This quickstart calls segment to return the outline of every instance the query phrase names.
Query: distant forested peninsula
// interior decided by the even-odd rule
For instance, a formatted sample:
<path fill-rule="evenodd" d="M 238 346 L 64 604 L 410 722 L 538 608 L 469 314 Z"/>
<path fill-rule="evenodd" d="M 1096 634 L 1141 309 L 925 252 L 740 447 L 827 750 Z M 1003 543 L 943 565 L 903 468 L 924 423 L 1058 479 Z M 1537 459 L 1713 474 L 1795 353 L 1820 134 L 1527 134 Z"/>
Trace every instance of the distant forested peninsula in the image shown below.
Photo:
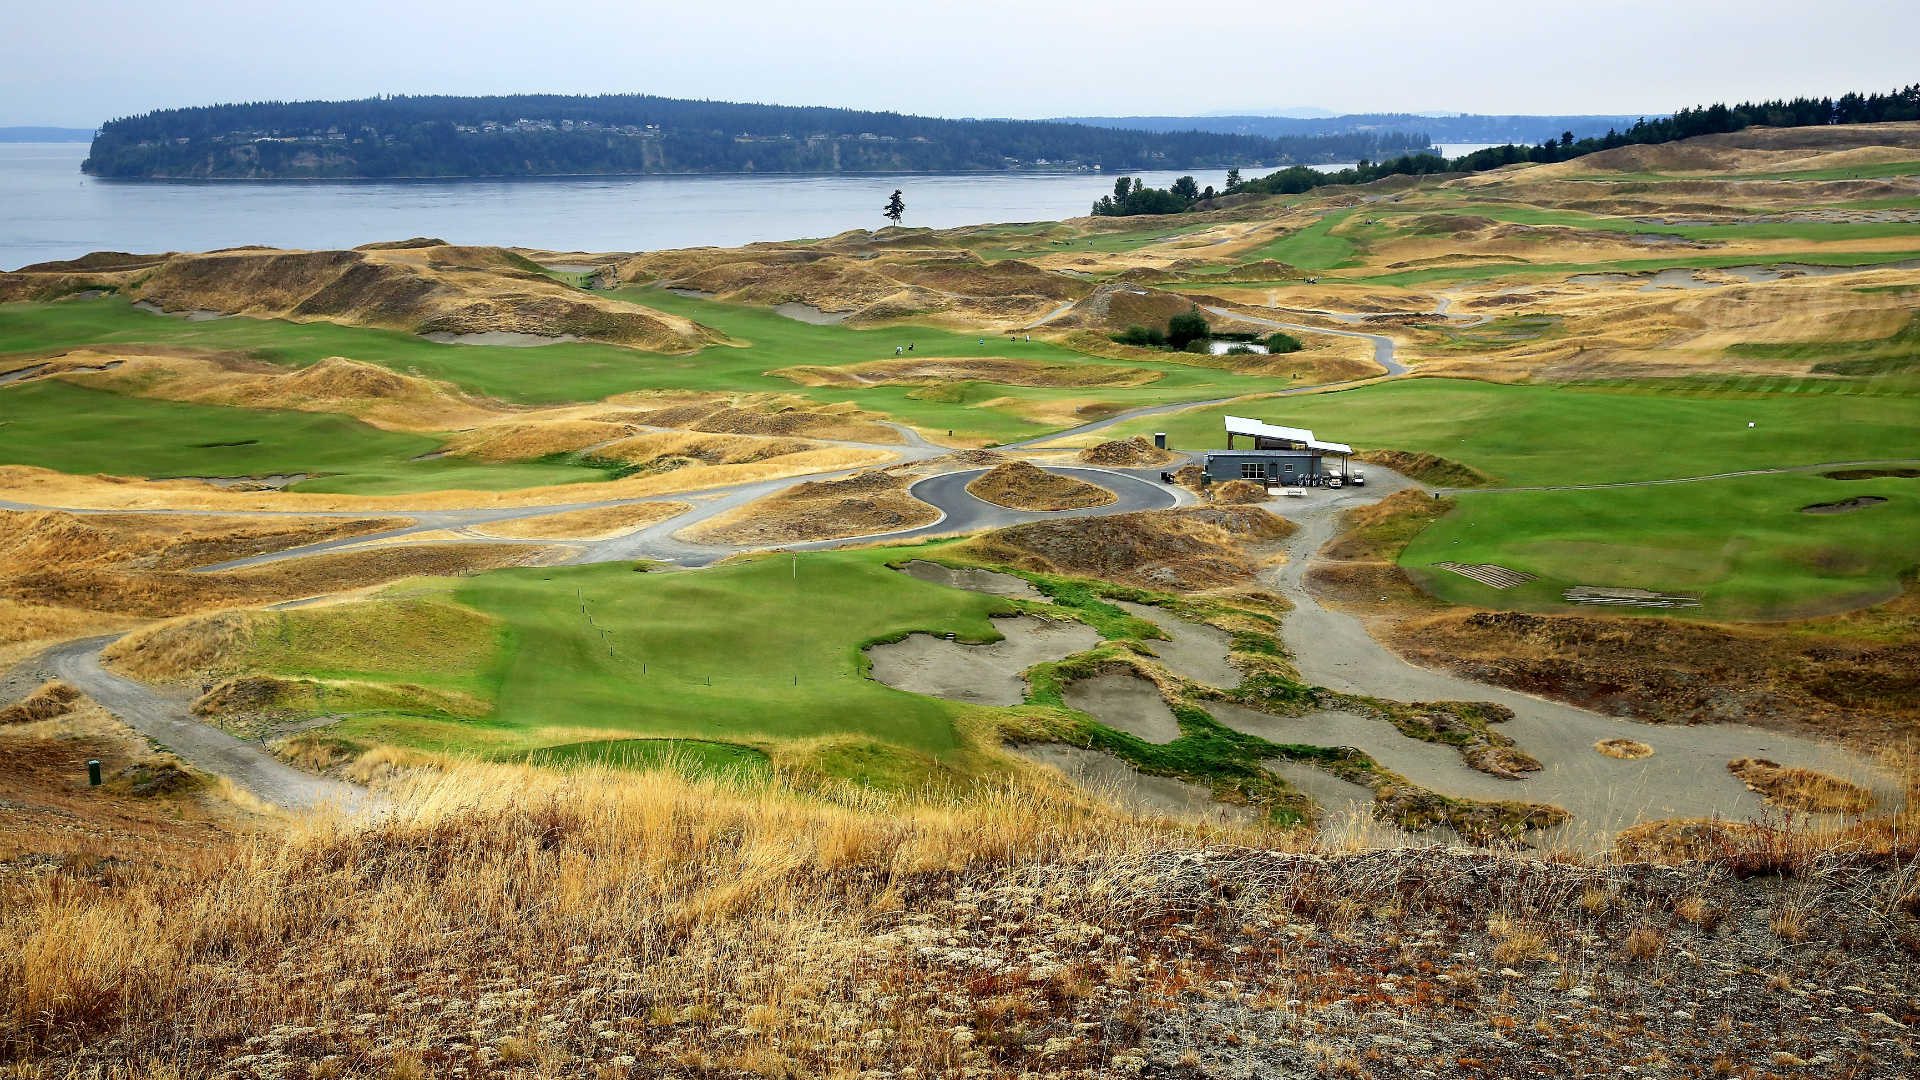
<path fill-rule="evenodd" d="M 1012 169 L 1148 170 L 1318 163 L 1373 158 L 1428 146 L 1426 136 L 1367 133 L 1273 137 L 1197 131 L 1147 132 L 1051 121 L 940 119 L 884 112 L 695 101 L 640 95 L 519 95 L 482 97 L 394 96 L 351 101 L 265 102 L 164 110 L 110 121 L 97 132 L 83 170 L 96 176 L 136 179 L 262 179 L 518 177 L 650 173 L 822 173 L 992 171 Z"/>

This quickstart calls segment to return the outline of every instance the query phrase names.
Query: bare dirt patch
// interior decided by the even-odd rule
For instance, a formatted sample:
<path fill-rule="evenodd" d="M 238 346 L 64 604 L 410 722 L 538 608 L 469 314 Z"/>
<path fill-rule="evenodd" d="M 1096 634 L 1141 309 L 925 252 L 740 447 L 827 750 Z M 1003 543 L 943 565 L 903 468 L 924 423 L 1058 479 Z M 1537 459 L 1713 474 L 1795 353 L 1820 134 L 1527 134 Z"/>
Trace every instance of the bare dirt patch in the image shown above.
<path fill-rule="evenodd" d="M 1875 799 L 1869 790 L 1850 781 L 1808 768 L 1783 766 L 1777 762 L 1763 758 L 1741 758 L 1729 762 L 1726 768 L 1751 790 L 1760 795 L 1770 804 L 1792 810 L 1817 813 L 1861 813 L 1873 806 Z"/>
<path fill-rule="evenodd" d="M 1857 496 L 1837 501 L 1807 505 L 1800 508 L 1798 512 L 1819 515 L 1830 515 L 1847 513 L 1865 509 L 1890 501 L 1884 496 Z"/>
<path fill-rule="evenodd" d="M 542 540 L 599 540 L 621 536 L 691 510 L 690 504 L 669 501 L 636 503 L 611 507 L 587 509 L 493 522 L 480 527 L 479 531 L 504 538 Z"/>
<path fill-rule="evenodd" d="M 1015 460 L 995 467 L 968 484 L 965 490 L 981 500 L 1009 508 L 1030 511 L 1058 511 L 1105 505 L 1116 501 L 1117 496 L 1109 490 L 1076 478 L 1050 472 L 1028 462 Z"/>
<path fill-rule="evenodd" d="M 1099 634 L 1082 623 L 1020 617 L 996 620 L 996 627 L 1004 636 L 1001 641 L 979 644 L 964 643 L 922 633 L 911 634 L 900 641 L 872 646 L 867 652 L 875 680 L 904 691 L 982 705 L 1010 707 L 1023 703 L 1027 686 L 1021 673 L 1035 664 L 1055 661 L 1099 644 Z"/>
<path fill-rule="evenodd" d="M 882 534 L 931 524 L 939 519 L 940 511 L 908 494 L 911 478 L 880 471 L 867 471 L 843 479 L 805 482 L 716 517 L 687 530 L 684 538 L 699 543 L 734 545 L 776 545 Z"/>
<path fill-rule="evenodd" d="M 1822 474 L 1825 478 L 1846 481 L 1882 478 L 1920 478 L 1920 468 L 1908 467 L 1896 467 L 1892 468 L 1863 468 L 1836 470 Z"/>

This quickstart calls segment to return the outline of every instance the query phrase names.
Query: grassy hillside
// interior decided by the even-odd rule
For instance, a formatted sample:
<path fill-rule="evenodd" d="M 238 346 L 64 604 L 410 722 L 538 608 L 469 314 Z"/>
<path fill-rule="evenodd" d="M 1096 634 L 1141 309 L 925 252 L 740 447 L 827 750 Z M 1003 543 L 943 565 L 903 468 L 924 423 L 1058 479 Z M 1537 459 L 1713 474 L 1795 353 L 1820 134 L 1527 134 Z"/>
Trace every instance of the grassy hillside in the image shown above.
<path fill-rule="evenodd" d="M 1456 495 L 1457 508 L 1413 539 L 1399 561 L 1441 598 L 1468 605 L 1567 611 L 1560 592 L 1572 585 L 1633 587 L 1698 596 L 1703 605 L 1689 613 L 1712 618 L 1783 618 L 1854 608 L 1898 594 L 1900 577 L 1920 563 L 1920 480 L 1895 478 L 1841 481 L 1814 474 L 1791 474 L 1639 488 L 1548 492 L 1481 492 Z M 1539 580 L 1505 591 L 1431 567 L 1441 561 L 1496 564 L 1540 576 Z M 1806 514 L 1801 508 L 1863 497 L 1887 500 L 1842 513 Z"/>
<path fill-rule="evenodd" d="M 1502 385 L 1459 380 L 1415 379 L 1330 393 L 1251 400 L 1137 420 L 1115 429 L 1121 435 L 1167 431 L 1174 446 L 1185 449 L 1224 448 L 1223 414 L 1251 415 L 1276 424 L 1311 427 L 1323 438 L 1351 443 L 1358 449 L 1385 448 L 1432 453 L 1474 467 L 1508 485 L 1584 484 L 1647 480 L 1826 462 L 1920 457 L 1920 397 L 1756 392 L 1729 385 L 1693 387 L 1688 393 L 1669 393 L 1657 382 L 1635 382 L 1606 387 Z"/>

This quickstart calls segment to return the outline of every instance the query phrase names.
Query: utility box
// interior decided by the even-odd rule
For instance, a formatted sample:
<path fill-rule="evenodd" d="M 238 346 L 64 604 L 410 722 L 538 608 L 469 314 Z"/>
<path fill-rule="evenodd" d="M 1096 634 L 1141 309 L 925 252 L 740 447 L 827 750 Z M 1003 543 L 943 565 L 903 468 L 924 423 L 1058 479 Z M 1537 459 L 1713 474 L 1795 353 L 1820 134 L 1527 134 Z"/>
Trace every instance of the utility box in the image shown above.
<path fill-rule="evenodd" d="M 1163 450 L 1167 448 L 1167 434 L 1164 432 L 1156 432 L 1154 435 L 1154 444 L 1156 448 Z"/>

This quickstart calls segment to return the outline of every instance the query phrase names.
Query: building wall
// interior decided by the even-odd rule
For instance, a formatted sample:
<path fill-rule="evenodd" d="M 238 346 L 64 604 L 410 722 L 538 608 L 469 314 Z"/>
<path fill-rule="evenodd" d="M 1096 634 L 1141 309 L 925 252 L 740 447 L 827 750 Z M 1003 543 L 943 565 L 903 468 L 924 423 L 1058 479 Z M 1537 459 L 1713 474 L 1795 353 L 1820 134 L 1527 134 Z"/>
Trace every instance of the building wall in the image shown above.
<path fill-rule="evenodd" d="M 1243 464 L 1257 464 L 1263 467 L 1267 480 L 1279 480 L 1324 475 L 1322 459 L 1309 451 L 1267 451 L 1261 452 L 1215 451 L 1208 454 L 1205 461 L 1205 470 L 1209 479 L 1215 483 L 1243 478 Z"/>

